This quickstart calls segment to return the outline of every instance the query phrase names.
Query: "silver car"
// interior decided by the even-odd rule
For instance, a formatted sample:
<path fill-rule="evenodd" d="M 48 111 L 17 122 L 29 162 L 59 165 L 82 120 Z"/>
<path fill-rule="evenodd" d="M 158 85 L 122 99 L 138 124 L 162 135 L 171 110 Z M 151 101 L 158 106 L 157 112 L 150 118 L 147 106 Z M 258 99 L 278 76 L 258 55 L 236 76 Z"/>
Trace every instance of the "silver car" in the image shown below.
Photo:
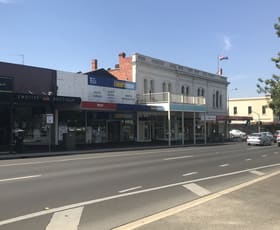
<path fill-rule="evenodd" d="M 262 132 L 260 133 L 253 133 L 249 135 L 248 134 L 247 140 L 247 144 L 250 145 L 272 145 L 273 141 L 269 136 Z"/>

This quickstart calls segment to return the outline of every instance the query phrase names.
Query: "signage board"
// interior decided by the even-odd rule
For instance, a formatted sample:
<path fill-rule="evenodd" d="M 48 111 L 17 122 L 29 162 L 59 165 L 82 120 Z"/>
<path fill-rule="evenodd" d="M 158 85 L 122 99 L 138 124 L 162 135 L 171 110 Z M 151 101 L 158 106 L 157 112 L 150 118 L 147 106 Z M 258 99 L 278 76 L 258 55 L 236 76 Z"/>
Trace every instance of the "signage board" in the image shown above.
<path fill-rule="evenodd" d="M 12 78 L 4 77 L 0 77 L 0 92 L 12 92 L 13 90 L 13 80 Z"/>
<path fill-rule="evenodd" d="M 54 118 L 53 114 L 46 114 L 46 124 L 53 124 L 54 122 Z"/>

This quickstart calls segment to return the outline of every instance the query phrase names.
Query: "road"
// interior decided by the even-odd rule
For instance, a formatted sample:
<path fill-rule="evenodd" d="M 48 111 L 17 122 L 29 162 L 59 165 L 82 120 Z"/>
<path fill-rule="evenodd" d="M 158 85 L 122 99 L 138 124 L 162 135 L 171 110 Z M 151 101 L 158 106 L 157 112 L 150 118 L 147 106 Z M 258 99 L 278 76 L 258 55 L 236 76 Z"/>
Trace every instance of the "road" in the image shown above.
<path fill-rule="evenodd" d="M 280 148 L 275 145 L 262 147 L 256 146 L 248 146 L 244 143 L 235 143 L 226 145 L 166 148 L 147 150 L 141 150 L 65 156 L 10 160 L 1 160 L 0 165 L 0 229 L 6 230 L 15 229 L 45 229 L 49 230 L 58 229 L 111 229 L 123 224 L 200 197 L 244 182 L 280 168 Z"/>

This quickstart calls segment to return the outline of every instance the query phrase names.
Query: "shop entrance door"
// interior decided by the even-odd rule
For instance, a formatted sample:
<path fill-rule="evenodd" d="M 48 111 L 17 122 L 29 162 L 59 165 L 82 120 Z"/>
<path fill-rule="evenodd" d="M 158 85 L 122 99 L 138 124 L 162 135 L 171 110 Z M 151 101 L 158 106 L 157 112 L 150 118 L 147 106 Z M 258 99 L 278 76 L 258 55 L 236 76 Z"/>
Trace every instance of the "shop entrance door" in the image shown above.
<path fill-rule="evenodd" d="M 142 142 L 151 142 L 151 122 L 149 121 L 139 121 L 139 141 Z"/>
<path fill-rule="evenodd" d="M 11 130 L 10 129 L 10 117 L 9 108 L 6 106 L 1 105 L 0 112 L 0 146 L 7 145 L 5 146 L 9 145 L 10 135 Z"/>
<path fill-rule="evenodd" d="M 108 121 L 107 124 L 108 141 L 109 142 L 111 142 L 115 143 L 120 141 L 120 121 Z"/>

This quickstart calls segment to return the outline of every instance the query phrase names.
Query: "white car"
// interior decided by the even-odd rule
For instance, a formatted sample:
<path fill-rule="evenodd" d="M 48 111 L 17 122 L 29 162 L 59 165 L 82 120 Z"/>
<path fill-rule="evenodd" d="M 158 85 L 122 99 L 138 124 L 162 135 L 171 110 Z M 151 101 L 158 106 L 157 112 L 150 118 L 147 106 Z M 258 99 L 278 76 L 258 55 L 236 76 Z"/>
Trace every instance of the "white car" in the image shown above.
<path fill-rule="evenodd" d="M 229 132 L 230 136 L 230 138 L 240 138 L 245 139 L 246 137 L 246 133 L 241 131 L 237 129 L 234 129 Z"/>
<path fill-rule="evenodd" d="M 247 140 L 247 144 L 250 145 L 272 145 L 273 141 L 272 139 L 263 132 L 259 133 L 253 133 L 249 135 L 248 134 Z"/>

